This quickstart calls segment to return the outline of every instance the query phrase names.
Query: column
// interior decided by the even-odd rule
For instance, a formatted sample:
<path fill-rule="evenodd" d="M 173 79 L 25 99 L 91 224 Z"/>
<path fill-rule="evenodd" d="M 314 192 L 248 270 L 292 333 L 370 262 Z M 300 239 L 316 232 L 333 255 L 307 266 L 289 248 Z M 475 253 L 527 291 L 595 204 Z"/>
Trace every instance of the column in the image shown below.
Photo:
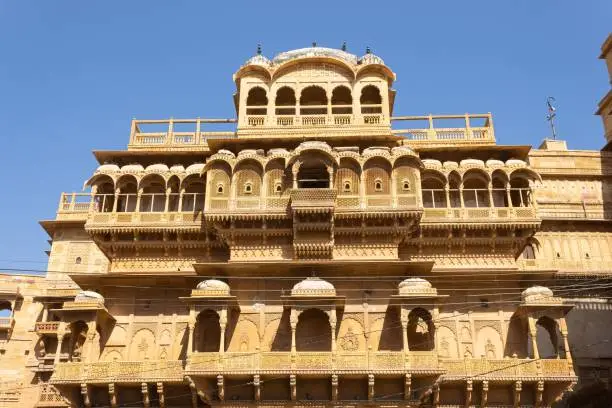
<path fill-rule="evenodd" d="M 180 213 L 182 210 L 182 205 L 184 190 L 184 188 L 181 188 L 179 193 L 178 210 Z"/>
<path fill-rule="evenodd" d="M 482 383 L 482 392 L 481 403 L 481 407 L 487 407 L 488 403 L 488 396 L 489 384 L 488 380 L 484 380 Z"/>
<path fill-rule="evenodd" d="M 390 180 L 391 183 L 390 188 L 391 192 L 392 208 L 396 208 L 397 206 L 397 192 L 396 175 L 392 168 Z"/>
<path fill-rule="evenodd" d="M 65 335 L 66 334 L 62 331 L 57 333 L 57 344 L 55 357 L 54 361 L 54 365 L 56 365 L 59 363 L 63 340 Z"/>
<path fill-rule="evenodd" d="M 89 212 L 91 212 L 94 210 L 95 202 L 95 197 L 97 193 L 98 186 L 97 185 L 93 185 L 91 189 L 91 194 L 89 206 Z M 106 196 L 104 195 L 102 200 L 101 207 L 104 208 L 104 201 L 106 198 Z"/>
<path fill-rule="evenodd" d="M 360 208 L 365 210 L 366 206 L 366 192 L 365 173 L 362 168 L 360 175 L 359 195 L 360 197 Z"/>
<path fill-rule="evenodd" d="M 194 330 L 195 324 L 191 320 L 188 324 L 188 346 L 187 355 L 190 356 L 193 352 L 194 334 Z"/>
<path fill-rule="evenodd" d="M 143 406 L 145 408 L 149 408 L 150 406 L 150 401 L 149 392 L 148 388 L 147 383 L 141 383 L 141 390 L 142 394 Z"/>
<path fill-rule="evenodd" d="M 337 326 L 336 310 L 332 309 L 330 313 L 331 338 L 331 350 L 334 355 L 336 352 L 336 324 Z"/>
<path fill-rule="evenodd" d="M 465 405 L 465 408 L 469 408 L 472 404 L 473 383 L 472 379 L 468 379 L 466 383 Z"/>
<path fill-rule="evenodd" d="M 369 374 L 368 377 L 368 399 L 369 401 L 373 401 L 375 396 L 375 378 L 373 374 Z"/>
<path fill-rule="evenodd" d="M 513 207 L 511 198 L 511 194 L 510 185 L 506 185 L 506 198 L 507 196 L 508 207 L 511 208 Z"/>
<path fill-rule="evenodd" d="M 537 360 L 541 359 L 540 358 L 539 353 L 537 346 L 537 331 L 535 321 L 533 317 L 529 316 L 528 319 L 528 324 L 529 334 L 531 338 L 531 342 L 533 353 L 533 358 Z"/>
<path fill-rule="evenodd" d="M 338 399 L 338 375 L 334 374 L 333 374 L 331 378 L 332 396 L 332 401 L 337 401 Z"/>
<path fill-rule="evenodd" d="M 227 311 L 224 307 L 221 311 L 220 318 L 220 346 L 219 353 L 222 354 L 224 353 L 225 345 L 225 334 L 227 323 Z"/>
<path fill-rule="evenodd" d="M 404 307 L 401 308 L 400 316 L 402 331 L 403 349 L 404 353 L 408 353 L 409 351 L 409 346 L 407 334 L 408 318 L 409 311 Z"/>
<path fill-rule="evenodd" d="M 405 375 L 404 392 L 404 400 L 410 400 L 411 398 L 412 391 L 411 388 L 411 378 L 412 380 L 411 374 L 407 374 Z"/>
<path fill-rule="evenodd" d="M 520 406 L 520 396 L 522 389 L 522 382 L 520 381 L 516 381 L 514 385 L 514 394 L 513 407 L 515 408 L 519 408 Z"/>
<path fill-rule="evenodd" d="M 116 394 L 115 385 L 114 383 L 109 383 L 108 385 L 108 389 L 110 405 L 111 408 L 117 408 L 117 398 Z"/>
<path fill-rule="evenodd" d="M 291 352 L 294 356 L 296 352 L 296 328 L 298 320 L 298 314 L 296 310 L 292 309 L 291 312 L 290 320 L 291 334 Z"/>
<path fill-rule="evenodd" d="M 49 305 L 45 303 L 44 305 L 43 303 L 42 318 L 42 322 L 47 322 L 48 316 L 48 309 Z M 14 311 L 14 308 L 13 309 Z"/>
<path fill-rule="evenodd" d="M 220 401 L 224 401 L 224 378 L 222 375 L 218 375 L 217 378 L 218 396 Z"/>
<path fill-rule="evenodd" d="M 143 192 L 143 189 L 141 188 L 137 190 L 136 206 L 135 211 L 136 212 L 140 212 L 140 206 L 141 196 Z"/>
<path fill-rule="evenodd" d="M 566 321 L 564 317 L 559 319 L 559 324 L 560 330 L 563 340 L 565 352 L 565 354 L 564 358 L 568 361 L 571 366 L 572 362 L 572 358 L 568 339 L 568 331 Z"/>
<path fill-rule="evenodd" d="M 120 192 L 121 191 L 120 188 L 116 188 L 115 191 L 114 196 L 114 200 L 112 210 L 113 213 L 118 211 L 117 210 L 118 204 Z"/>
<path fill-rule="evenodd" d="M 451 208 L 452 206 L 450 198 L 450 189 L 448 185 L 445 185 L 444 190 L 445 191 L 446 205 L 447 208 Z"/>
<path fill-rule="evenodd" d="M 164 211 L 165 212 L 167 213 L 169 209 L 169 204 L 171 193 L 171 189 L 169 186 L 166 190 L 165 200 L 165 204 Z"/>
<path fill-rule="evenodd" d="M 492 190 L 493 186 L 492 187 L 492 182 L 489 182 L 488 185 L 489 206 L 490 207 L 495 207 L 493 199 L 493 194 Z"/>
<path fill-rule="evenodd" d="M 463 192 L 463 184 L 461 183 L 459 187 L 459 191 L 460 203 L 461 208 L 465 208 Z"/>

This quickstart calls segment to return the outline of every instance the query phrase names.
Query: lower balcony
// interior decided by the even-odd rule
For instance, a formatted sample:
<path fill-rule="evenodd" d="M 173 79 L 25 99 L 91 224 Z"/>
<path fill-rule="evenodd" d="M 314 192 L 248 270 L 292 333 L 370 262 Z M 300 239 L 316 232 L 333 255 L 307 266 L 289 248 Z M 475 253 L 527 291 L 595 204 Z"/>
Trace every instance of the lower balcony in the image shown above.
<path fill-rule="evenodd" d="M 338 353 L 324 352 L 279 352 L 245 353 L 227 352 L 222 354 L 213 352 L 207 353 L 194 353 L 188 358 L 185 370 L 186 375 L 210 375 L 222 373 L 299 373 L 303 374 L 332 373 L 401 373 L 410 372 L 428 374 L 440 374 L 444 371 L 439 366 L 437 354 L 433 352 L 412 352 L 408 353 L 387 351 L 369 352 Z"/>
<path fill-rule="evenodd" d="M 552 381 L 573 381 L 577 380 L 572 367 L 571 361 L 566 359 L 526 359 L 508 358 L 501 360 L 477 359 L 445 360 L 440 362 L 445 371 L 444 380 L 465 380 L 466 376 L 477 380 L 525 380 L 544 379 Z"/>
<path fill-rule="evenodd" d="M 159 381 L 168 382 L 183 382 L 183 363 L 179 360 L 154 360 L 152 361 L 122 361 L 87 363 L 78 363 L 70 362 L 60 363 L 56 366 L 55 371 L 50 380 L 51 384 L 78 384 L 83 383 L 94 384 L 98 383 L 102 384 L 111 383 L 132 383 L 155 382 Z"/>
<path fill-rule="evenodd" d="M 39 335 L 56 335 L 58 332 L 60 326 L 60 322 L 58 321 L 53 321 L 49 322 L 37 322 L 35 325 L 34 331 Z"/>

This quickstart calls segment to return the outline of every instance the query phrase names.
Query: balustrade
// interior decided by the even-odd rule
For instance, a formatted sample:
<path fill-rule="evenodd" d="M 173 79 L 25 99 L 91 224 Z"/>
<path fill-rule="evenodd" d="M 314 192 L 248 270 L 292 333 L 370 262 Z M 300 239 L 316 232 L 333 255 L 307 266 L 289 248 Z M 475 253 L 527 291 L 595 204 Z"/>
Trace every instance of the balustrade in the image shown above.
<path fill-rule="evenodd" d="M 410 128 L 394 129 L 392 133 L 402 136 L 411 143 L 420 144 L 426 143 L 433 144 L 464 143 L 468 144 L 479 143 L 495 143 L 495 138 L 491 114 L 467 114 L 465 115 L 443 115 L 411 116 L 391 117 L 392 123 L 415 122 L 424 124 L 425 126 L 418 128 Z M 435 122 L 445 122 L 449 123 L 454 120 L 461 120 L 465 121 L 465 127 L 436 127 Z M 485 122 L 477 125 L 475 121 Z"/>
<path fill-rule="evenodd" d="M 120 361 L 88 363 L 76 363 L 72 362 L 58 363 L 51 378 L 51 383 L 55 384 L 84 382 L 91 383 L 130 382 L 178 381 L 183 381 L 183 372 L 182 361 L 176 360 L 156 360 L 154 361 Z"/>

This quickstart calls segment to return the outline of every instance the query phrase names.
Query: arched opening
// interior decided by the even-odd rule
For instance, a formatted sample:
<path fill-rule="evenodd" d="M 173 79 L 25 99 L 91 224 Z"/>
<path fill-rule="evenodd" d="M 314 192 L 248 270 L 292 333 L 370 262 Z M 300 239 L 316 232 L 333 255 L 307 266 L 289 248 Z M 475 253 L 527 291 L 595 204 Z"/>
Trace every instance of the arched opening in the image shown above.
<path fill-rule="evenodd" d="M 423 204 L 424 208 L 447 208 L 446 196 L 444 188 L 444 183 L 441 179 L 437 177 L 429 176 L 425 175 L 422 180 L 421 185 Z"/>
<path fill-rule="evenodd" d="M 277 90 L 275 102 L 275 107 L 276 115 L 296 115 L 296 99 L 295 92 L 291 87 L 284 86 Z"/>
<path fill-rule="evenodd" d="M 361 110 L 361 114 L 371 114 L 382 113 L 382 99 L 379 88 L 373 85 L 367 85 L 362 89 L 360 98 Z"/>
<path fill-rule="evenodd" d="M 463 192 L 464 206 L 468 208 L 477 208 L 488 207 L 490 206 L 489 199 L 489 193 L 487 181 L 478 174 L 471 173 L 464 177 L 463 186 Z"/>
<path fill-rule="evenodd" d="M 508 202 L 506 190 L 506 180 L 500 175 L 494 173 L 492 181 L 492 189 L 493 207 L 508 207 Z"/>
<path fill-rule="evenodd" d="M 504 353 L 504 357 L 511 357 L 515 356 L 519 358 L 526 358 L 528 355 L 528 329 L 526 320 L 520 318 L 515 316 L 510 319 L 510 322 L 508 327 L 507 338 Z"/>
<path fill-rule="evenodd" d="M 321 160 L 307 160 L 301 164 L 298 174 L 298 188 L 329 188 L 330 184 L 329 173 L 326 164 Z"/>
<path fill-rule="evenodd" d="M 148 175 L 141 182 L 140 212 L 163 212 L 165 208 L 166 193 L 165 188 L 165 181 L 160 175 Z"/>
<path fill-rule="evenodd" d="M 540 358 L 544 359 L 559 358 L 559 330 L 556 321 L 548 317 L 544 316 L 538 319 L 536 323 L 536 342 Z"/>
<path fill-rule="evenodd" d="M 331 327 L 328 315 L 324 312 L 318 309 L 310 309 L 301 313 L 299 317 L 296 329 L 296 351 L 318 351 L 327 352 L 331 351 Z"/>
<path fill-rule="evenodd" d="M 196 322 L 194 343 L 196 352 L 219 352 L 220 350 L 221 328 L 219 320 L 219 315 L 215 312 L 211 310 L 204 310 L 198 316 Z"/>
<path fill-rule="evenodd" d="M 187 212 L 198 212 L 203 211 L 204 207 L 205 187 L 205 183 L 202 176 L 193 174 L 187 177 L 182 183 L 183 193 L 182 207 L 180 211 Z"/>
<path fill-rule="evenodd" d="M 268 101 L 267 94 L 266 90 L 258 86 L 250 89 L 247 98 L 247 115 L 265 115 L 266 113 Z"/>
<path fill-rule="evenodd" d="M 430 351 L 434 350 L 435 344 L 435 329 L 432 318 L 430 313 L 424 309 L 420 308 L 415 308 L 408 314 L 408 323 L 407 332 L 409 351 Z"/>
<path fill-rule="evenodd" d="M 94 198 L 96 205 L 96 210 L 99 212 L 112 212 L 114 203 L 114 183 L 111 177 L 103 175 L 96 178 L 95 182 L 92 184 L 92 189 L 95 185 L 96 191 Z"/>
<path fill-rule="evenodd" d="M 352 98 L 351 91 L 348 87 L 344 86 L 339 86 L 333 89 L 331 102 L 332 104 L 332 114 L 352 114 Z"/>
<path fill-rule="evenodd" d="M 302 90 L 300 97 L 300 115 L 316 115 L 327 114 L 327 105 L 328 99 L 325 90 L 318 86 L 308 86 Z"/>
<path fill-rule="evenodd" d="M 12 306 L 10 302 L 6 301 L 2 300 L 4 301 L 0 301 L 0 318 L 8 318 L 12 317 Z"/>
<path fill-rule="evenodd" d="M 70 335 L 68 338 L 67 350 L 68 356 L 70 361 L 78 362 L 83 360 L 83 350 L 87 335 L 88 329 L 88 325 L 83 321 L 74 321 L 69 326 Z"/>
<path fill-rule="evenodd" d="M 137 194 L 137 182 L 134 176 L 123 176 L 118 180 L 117 185 L 119 190 L 117 208 L 117 212 L 133 212 L 136 210 Z"/>
<path fill-rule="evenodd" d="M 450 207 L 457 208 L 461 207 L 460 187 L 461 183 L 461 178 L 457 172 L 450 173 L 448 178 L 449 182 L 449 193 Z"/>
<path fill-rule="evenodd" d="M 511 179 L 510 184 L 511 189 L 510 194 L 513 207 L 527 207 L 531 205 L 531 191 L 528 180 L 522 177 L 519 177 Z"/>

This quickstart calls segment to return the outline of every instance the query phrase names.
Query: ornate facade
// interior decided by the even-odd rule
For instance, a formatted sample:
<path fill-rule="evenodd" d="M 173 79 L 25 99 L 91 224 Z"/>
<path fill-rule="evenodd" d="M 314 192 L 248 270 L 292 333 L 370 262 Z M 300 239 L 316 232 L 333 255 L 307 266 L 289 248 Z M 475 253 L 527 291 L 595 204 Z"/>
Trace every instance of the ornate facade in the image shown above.
<path fill-rule="evenodd" d="M 588 336 L 584 314 L 595 301 L 582 298 L 605 276 L 610 276 L 612 236 L 608 221 L 610 153 L 568 150 L 564 142 L 547 140 L 538 148 L 497 144 L 491 114 L 393 116 L 395 73 L 369 49 L 361 58 L 342 50 L 314 47 L 284 52 L 269 60 L 259 52 L 234 73 L 237 119 L 133 120 L 127 151 L 95 151 L 100 166 L 85 183 L 86 193 L 62 193 L 55 219 L 40 222 L 52 239 L 47 278 L 6 276 L 1 295 L 13 313 L 0 322 L 4 338 L 0 368 L 8 371 L 0 396 L 6 404 L 47 407 L 85 406 L 234 407 L 258 406 L 521 407 L 549 407 L 577 381 L 578 364 L 593 365 L 581 336 Z M 219 123 L 232 130 L 218 131 Z"/>

